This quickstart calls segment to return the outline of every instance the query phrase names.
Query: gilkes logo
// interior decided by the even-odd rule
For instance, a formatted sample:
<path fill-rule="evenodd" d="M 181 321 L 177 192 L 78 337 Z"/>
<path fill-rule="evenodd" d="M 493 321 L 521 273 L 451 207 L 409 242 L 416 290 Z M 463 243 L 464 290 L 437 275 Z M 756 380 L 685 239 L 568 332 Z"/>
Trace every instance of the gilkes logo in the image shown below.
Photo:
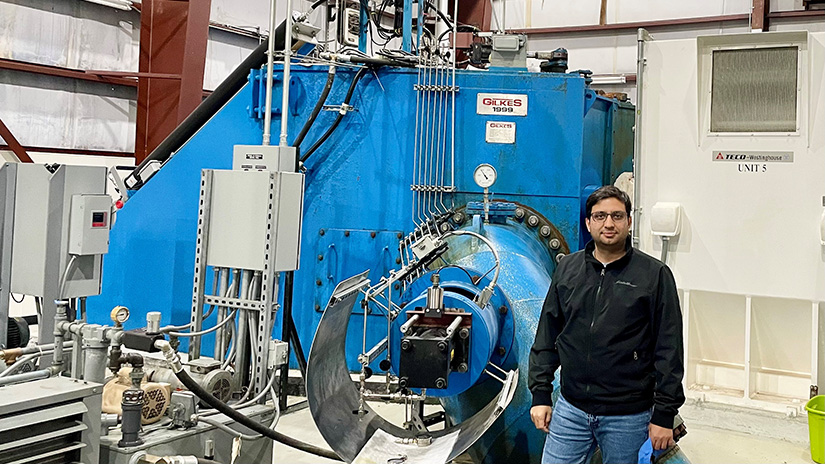
<path fill-rule="evenodd" d="M 494 106 L 500 106 L 521 107 L 523 104 L 522 99 L 518 98 L 511 99 L 497 98 L 493 98 L 485 97 L 482 101 L 483 105 Z"/>
<path fill-rule="evenodd" d="M 491 122 L 488 127 L 495 128 L 509 128 L 513 127 L 513 124 L 509 123 L 499 123 Z"/>

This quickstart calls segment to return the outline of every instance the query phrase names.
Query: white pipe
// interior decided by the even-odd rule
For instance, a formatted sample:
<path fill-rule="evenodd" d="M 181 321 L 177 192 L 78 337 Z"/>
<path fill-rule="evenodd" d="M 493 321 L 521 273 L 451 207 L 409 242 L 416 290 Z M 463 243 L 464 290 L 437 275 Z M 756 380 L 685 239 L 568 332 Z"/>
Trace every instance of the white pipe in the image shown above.
<path fill-rule="evenodd" d="M 457 59 L 456 54 L 457 29 L 458 7 L 459 3 L 458 0 L 454 0 L 453 24 L 452 57 L 452 86 L 451 90 L 452 94 L 451 134 L 451 191 L 455 192 L 455 124 L 456 102 L 456 91 L 457 87 L 456 78 Z"/>
<path fill-rule="evenodd" d="M 262 144 L 269 145 L 271 136 L 271 121 L 272 99 L 274 50 L 276 11 L 276 0 L 272 0 L 271 4 L 270 19 L 270 27 L 268 40 L 267 61 L 266 91 L 265 98 L 264 130 Z"/>
<path fill-rule="evenodd" d="M 644 71 L 645 67 L 644 46 L 645 41 L 650 39 L 649 33 L 645 29 L 641 28 L 637 32 L 637 76 L 636 85 L 637 91 L 634 130 L 633 178 L 633 213 L 632 244 L 635 248 L 640 246 L 640 217 L 642 209 L 640 204 L 641 194 L 640 172 L 641 164 L 641 147 L 642 114 Z"/>
<path fill-rule="evenodd" d="M 289 93 L 290 67 L 291 63 L 293 18 L 292 14 L 293 0 L 287 0 L 286 23 L 284 42 L 284 56 L 282 104 L 281 117 L 281 129 L 279 146 L 283 147 L 287 147 L 287 131 L 288 115 Z"/>

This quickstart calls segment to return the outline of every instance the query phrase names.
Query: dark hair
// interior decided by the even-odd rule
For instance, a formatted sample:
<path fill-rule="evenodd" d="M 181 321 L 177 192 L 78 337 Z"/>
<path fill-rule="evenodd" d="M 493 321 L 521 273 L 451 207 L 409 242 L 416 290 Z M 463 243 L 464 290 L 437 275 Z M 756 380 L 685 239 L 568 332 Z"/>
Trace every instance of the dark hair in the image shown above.
<path fill-rule="evenodd" d="M 626 210 L 626 212 L 629 216 L 631 212 L 631 201 L 629 197 L 625 192 L 614 186 L 609 185 L 601 187 L 595 191 L 587 198 L 586 205 L 586 217 L 590 217 L 594 205 L 602 200 L 610 198 L 615 198 L 624 203 Z"/>

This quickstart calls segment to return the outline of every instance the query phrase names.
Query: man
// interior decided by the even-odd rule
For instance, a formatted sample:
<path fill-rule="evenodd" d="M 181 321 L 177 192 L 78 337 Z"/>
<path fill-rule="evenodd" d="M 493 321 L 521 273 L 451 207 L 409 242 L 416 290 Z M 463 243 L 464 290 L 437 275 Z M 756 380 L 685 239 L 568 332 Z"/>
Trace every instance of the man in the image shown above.
<path fill-rule="evenodd" d="M 631 247 L 629 239 L 631 202 L 626 193 L 611 185 L 596 190 L 586 201 L 586 225 L 593 239 L 584 249 L 563 259 L 556 271 L 544 304 L 529 362 L 529 387 L 533 396 L 531 417 L 536 427 L 547 432 L 542 464 L 569 464 L 586 462 L 599 445 L 604 464 L 637 463 L 639 450 L 649 436 L 656 451 L 673 445 L 673 420 L 684 399 L 681 381 L 684 372 L 681 310 L 673 275 L 665 264 Z M 551 399 L 554 375 L 560 365 L 561 369 L 561 391 L 554 408 Z"/>

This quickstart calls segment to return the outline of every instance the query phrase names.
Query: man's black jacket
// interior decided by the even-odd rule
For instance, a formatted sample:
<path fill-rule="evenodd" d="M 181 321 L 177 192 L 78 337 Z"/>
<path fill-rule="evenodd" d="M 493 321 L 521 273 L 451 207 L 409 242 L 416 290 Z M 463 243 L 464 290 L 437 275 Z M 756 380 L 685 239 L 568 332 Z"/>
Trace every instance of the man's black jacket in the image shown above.
<path fill-rule="evenodd" d="M 595 415 L 622 415 L 639 413 L 653 406 L 652 424 L 672 429 L 673 419 L 685 399 L 681 382 L 684 373 L 683 358 L 682 319 L 675 281 L 669 268 L 662 262 L 632 248 L 628 243 L 626 256 L 605 266 L 593 257 L 594 243 L 590 242 L 584 250 L 565 257 L 557 269 L 544 304 L 529 362 L 529 387 L 533 396 L 533 405 L 551 405 L 552 383 L 556 369 L 561 366 L 561 391 L 567 401 L 587 413 Z"/>

